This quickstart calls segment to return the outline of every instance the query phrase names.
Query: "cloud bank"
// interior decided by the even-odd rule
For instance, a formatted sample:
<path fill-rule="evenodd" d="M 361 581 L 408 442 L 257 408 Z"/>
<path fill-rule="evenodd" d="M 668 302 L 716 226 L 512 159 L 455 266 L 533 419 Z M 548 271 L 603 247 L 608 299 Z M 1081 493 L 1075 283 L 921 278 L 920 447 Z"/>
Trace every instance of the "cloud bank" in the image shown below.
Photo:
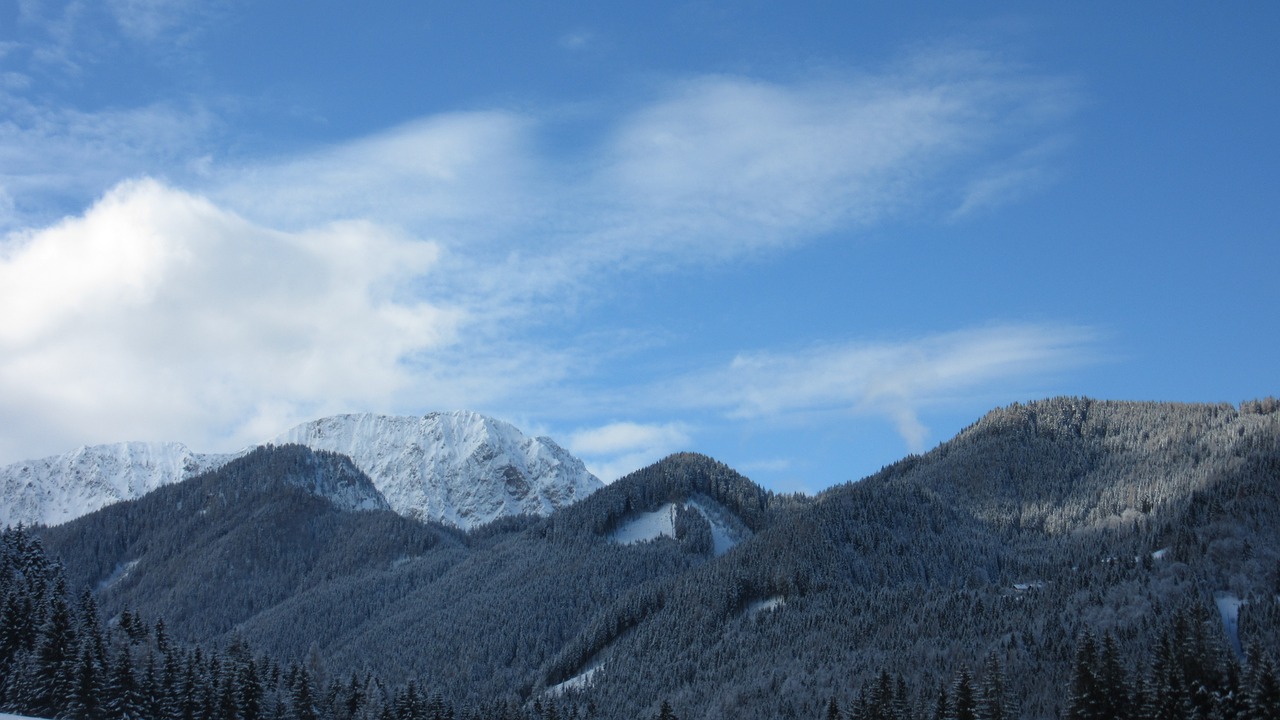
<path fill-rule="evenodd" d="M 337 223 L 298 233 L 274 231 L 251 223 L 200 198 L 149 180 L 121 184 L 83 215 L 49 228 L 6 238 L 0 264 L 0 415 L 11 419 L 0 450 L 5 456 L 66 450 L 69 437 L 87 443 L 128 439 L 188 439 L 224 446 L 262 440 L 287 423 L 336 409 L 386 406 L 392 396 L 417 382 L 404 359 L 419 351 L 449 345 L 460 316 L 455 309 L 420 301 L 410 285 L 429 281 L 440 248 L 370 223 Z"/>

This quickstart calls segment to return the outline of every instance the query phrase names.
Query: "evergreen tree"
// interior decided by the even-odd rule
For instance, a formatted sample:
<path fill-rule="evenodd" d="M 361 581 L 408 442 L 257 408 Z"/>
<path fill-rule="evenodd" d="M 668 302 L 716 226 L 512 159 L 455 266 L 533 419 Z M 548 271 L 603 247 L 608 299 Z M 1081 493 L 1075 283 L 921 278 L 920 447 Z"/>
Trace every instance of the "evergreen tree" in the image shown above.
<path fill-rule="evenodd" d="M 410 680 L 395 703 L 395 707 L 397 720 L 426 720 L 422 701 L 415 681 Z"/>
<path fill-rule="evenodd" d="M 869 702 L 863 717 L 867 720 L 896 720 L 894 710 L 894 687 L 892 679 L 887 671 L 882 671 L 878 677 L 875 686 L 871 689 Z"/>
<path fill-rule="evenodd" d="M 201 674 L 199 655 L 198 651 L 191 654 L 185 662 L 181 681 L 178 688 L 177 711 L 176 716 L 178 720 L 197 720 L 201 691 L 200 682 Z"/>
<path fill-rule="evenodd" d="M 933 720 L 948 720 L 951 716 L 951 705 L 949 695 L 944 683 L 940 688 L 934 704 L 934 709 Z"/>
<path fill-rule="evenodd" d="M 971 677 L 967 667 L 962 666 L 953 691 L 954 700 L 953 700 L 951 716 L 952 720 L 977 720 L 977 705 Z"/>
<path fill-rule="evenodd" d="M 65 582 L 59 575 L 47 597 L 47 609 L 39 637 L 35 657 L 31 710 L 38 715 L 54 717 L 64 712 L 67 697 L 72 686 L 77 657 L 76 640 L 71 613 L 67 603 L 67 591 Z"/>
<path fill-rule="evenodd" d="M 240 720 L 263 720 L 262 712 L 263 688 L 258 675 L 255 662 L 250 658 L 240 668 L 238 687 L 237 709 Z"/>
<path fill-rule="evenodd" d="M 143 699 L 143 713 L 148 718 L 160 718 L 164 717 L 163 685 L 162 674 L 157 667 L 155 654 L 148 652 L 147 657 L 147 662 L 140 685 L 141 692 Z"/>
<path fill-rule="evenodd" d="M 233 663 L 232 658 L 228 657 L 220 677 L 217 689 L 217 713 L 220 718 L 236 718 L 239 702 L 238 683 L 238 669 Z"/>
<path fill-rule="evenodd" d="M 90 590 L 86 589 L 80 594 L 77 633 L 82 645 L 89 645 L 95 662 L 100 670 L 107 667 L 107 654 L 100 615 L 95 597 Z"/>
<path fill-rule="evenodd" d="M 1096 679 L 1099 696 L 1100 717 L 1118 720 L 1128 720 L 1131 709 L 1129 705 L 1130 692 L 1129 685 L 1114 636 L 1108 631 L 1104 636 Z"/>
<path fill-rule="evenodd" d="M 1252 687 L 1248 689 L 1245 705 L 1248 720 L 1273 720 L 1280 717 L 1280 678 L 1277 678 L 1276 668 L 1270 658 L 1262 658 L 1253 674 Z"/>
<path fill-rule="evenodd" d="M 344 697 L 345 720 L 354 720 L 365 704 L 366 694 L 363 684 L 353 671 L 350 677 Z"/>
<path fill-rule="evenodd" d="M 990 653 L 984 663 L 982 682 L 980 688 L 978 713 L 980 720 L 1006 720 L 1007 716 L 1006 708 L 1007 702 L 1006 683 L 1002 667 L 995 653 Z"/>
<path fill-rule="evenodd" d="M 1192 715 L 1192 710 L 1181 665 L 1176 658 L 1168 632 L 1163 632 L 1154 655 L 1148 683 L 1150 705 L 1147 713 L 1151 720 L 1184 720 Z"/>
<path fill-rule="evenodd" d="M 104 708 L 106 720 L 143 720 L 143 697 L 135 676 L 132 658 L 127 648 L 121 648 L 113 664 Z"/>
<path fill-rule="evenodd" d="M 71 720 L 95 720 L 101 715 L 100 699 L 103 693 L 101 668 L 94 656 L 94 650 L 86 644 L 81 646 L 75 669 L 73 682 L 68 698 L 66 716 Z"/>
<path fill-rule="evenodd" d="M 158 618 L 155 624 L 154 631 L 154 642 L 156 650 L 162 654 L 168 653 L 169 647 L 169 642 L 167 630 L 163 618 Z"/>
<path fill-rule="evenodd" d="M 1086 630 L 1078 643 L 1073 668 L 1073 676 L 1067 717 L 1071 720 L 1108 720 L 1097 671 L 1098 657 L 1096 642 L 1092 634 Z"/>
<path fill-rule="evenodd" d="M 318 710 L 315 701 L 315 694 L 310 676 L 306 668 L 302 667 L 298 669 L 292 693 L 291 700 L 294 720 L 319 720 Z"/>

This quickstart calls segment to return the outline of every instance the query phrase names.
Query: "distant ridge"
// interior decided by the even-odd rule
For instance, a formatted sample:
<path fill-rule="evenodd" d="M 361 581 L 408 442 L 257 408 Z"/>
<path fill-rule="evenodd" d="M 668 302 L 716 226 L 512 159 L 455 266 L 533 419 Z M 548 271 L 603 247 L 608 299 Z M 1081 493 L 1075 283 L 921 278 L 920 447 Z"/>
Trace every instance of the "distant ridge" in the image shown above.
<path fill-rule="evenodd" d="M 0 469 L 0 527 L 8 525 L 61 524 L 117 502 L 138 498 L 164 485 L 183 480 L 220 467 L 241 454 L 197 454 L 181 443 L 123 442 L 96 446 L 83 446 L 65 454 L 13 463 Z"/>
<path fill-rule="evenodd" d="M 436 521 L 467 529 L 507 516 L 522 514 L 543 515 L 589 495 L 603 485 L 579 460 L 548 438 L 528 438 L 512 425 L 473 412 L 459 411 L 415 416 L 360 414 L 333 416 L 302 424 L 269 441 L 274 444 L 295 443 L 348 456 L 372 481 L 396 513 L 412 518 Z M 138 498 L 162 486 L 214 470 L 245 454 L 199 454 L 180 443 L 127 442 L 78 448 L 66 454 L 15 463 L 0 469 L 0 525 L 62 524 L 116 502 Z"/>
<path fill-rule="evenodd" d="M 512 425 L 471 411 L 432 413 L 420 417 L 365 414 L 335 416 L 300 425 L 274 439 L 274 443 L 294 443 L 347 455 L 374 483 L 395 512 L 410 518 L 436 521 L 467 529 L 507 516 L 523 514 L 544 515 L 583 498 L 603 486 L 585 467 L 583 463 L 547 437 L 529 438 Z"/>

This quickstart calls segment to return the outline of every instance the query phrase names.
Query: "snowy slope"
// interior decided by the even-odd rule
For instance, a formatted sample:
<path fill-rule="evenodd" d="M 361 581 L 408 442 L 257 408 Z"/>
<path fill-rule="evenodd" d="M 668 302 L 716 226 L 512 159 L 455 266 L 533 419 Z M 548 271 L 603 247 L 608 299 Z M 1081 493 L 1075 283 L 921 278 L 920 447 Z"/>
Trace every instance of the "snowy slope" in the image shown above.
<path fill-rule="evenodd" d="M 366 414 L 334 416 L 301 425 L 272 440 L 276 444 L 295 443 L 348 455 L 370 478 L 396 512 L 414 518 L 440 521 L 467 529 L 504 516 L 524 513 L 542 515 L 583 498 L 603 485 L 579 461 L 548 438 L 528 438 L 512 425 L 472 412 L 432 413 L 421 417 Z"/>
<path fill-rule="evenodd" d="M 163 485 L 185 479 L 221 466 L 239 455 L 211 455 L 195 453 L 181 443 L 126 442 L 114 444 L 83 447 L 62 455 L 15 463 L 0 469 L 0 526 L 39 523 L 53 525 L 71 520 L 113 503 L 139 497 Z"/>
<path fill-rule="evenodd" d="M 346 455 L 367 475 L 395 512 L 410 517 L 440 521 L 467 529 L 503 516 L 525 513 L 541 515 L 585 497 L 602 485 L 578 460 L 548 438 L 528 438 L 511 425 L 471 412 L 450 412 L 408 417 L 365 414 L 329 417 L 301 425 L 272 440 L 271 444 L 297 443 Z M 64 523 L 115 502 L 137 498 L 157 488 L 217 468 L 246 453 L 208 455 L 195 453 L 180 443 L 132 442 L 81 448 L 63 455 L 16 463 L 0 469 L 0 526 L 39 523 L 51 525 Z M 312 488 L 346 509 L 361 509 L 369 503 L 342 495 L 344 488 Z"/>

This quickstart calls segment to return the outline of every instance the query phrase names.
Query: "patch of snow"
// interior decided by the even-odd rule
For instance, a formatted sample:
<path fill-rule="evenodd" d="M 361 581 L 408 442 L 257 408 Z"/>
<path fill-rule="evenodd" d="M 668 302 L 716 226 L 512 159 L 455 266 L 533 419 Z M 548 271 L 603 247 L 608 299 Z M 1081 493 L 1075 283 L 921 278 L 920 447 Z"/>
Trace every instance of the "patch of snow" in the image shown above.
<path fill-rule="evenodd" d="M 0 713 L 0 720 L 41 720 L 37 718 L 31 718 L 26 716 L 22 716 L 14 715 L 10 714 Z"/>
<path fill-rule="evenodd" d="M 709 523 L 711 531 L 714 555 L 718 557 L 723 555 L 751 534 L 729 510 L 709 498 L 697 496 L 682 504 L 668 503 L 653 511 L 637 514 L 610 533 L 609 539 L 617 543 L 627 545 L 666 537 L 675 538 L 675 518 L 679 508 L 693 508 Z"/>
<path fill-rule="evenodd" d="M 98 588 L 99 591 L 112 587 L 129 574 L 132 569 L 139 563 L 137 559 L 118 565 L 110 575 L 99 583 Z"/>
<path fill-rule="evenodd" d="M 765 599 L 755 600 L 748 604 L 745 613 L 748 617 L 752 617 L 766 611 L 771 611 L 785 606 L 786 602 L 785 598 L 781 596 L 776 596 Z"/>
<path fill-rule="evenodd" d="M 1167 555 L 1172 548 L 1166 547 L 1157 550 L 1151 553 L 1151 557 L 1155 560 L 1163 560 Z"/>
<path fill-rule="evenodd" d="M 1033 589 L 1040 589 L 1044 587 L 1045 583 L 1042 581 L 1030 581 L 1032 582 L 1016 583 L 1012 584 L 1014 589 L 1020 592 L 1024 592 Z"/>
<path fill-rule="evenodd" d="M 1214 592 L 1214 600 L 1223 623 L 1224 628 L 1233 649 L 1239 658 L 1243 655 L 1238 633 L 1238 622 L 1239 610 L 1245 601 L 1231 593 L 1222 591 Z"/>
<path fill-rule="evenodd" d="M 689 505 L 696 509 L 710 524 L 713 542 L 713 552 L 716 557 L 722 556 L 751 534 L 732 513 L 722 506 L 707 498 L 690 499 Z"/>
<path fill-rule="evenodd" d="M 677 505 L 673 503 L 668 503 L 655 510 L 637 515 L 614 530 L 610 535 L 610 540 L 617 543 L 627 545 L 653 540 L 663 537 L 675 538 L 674 524 Z"/>
<path fill-rule="evenodd" d="M 603 667 L 603 661 L 596 660 L 591 663 L 578 674 L 562 682 L 547 688 L 545 694 L 549 696 L 558 696 L 569 690 L 579 690 L 588 687 L 596 675 Z"/>

